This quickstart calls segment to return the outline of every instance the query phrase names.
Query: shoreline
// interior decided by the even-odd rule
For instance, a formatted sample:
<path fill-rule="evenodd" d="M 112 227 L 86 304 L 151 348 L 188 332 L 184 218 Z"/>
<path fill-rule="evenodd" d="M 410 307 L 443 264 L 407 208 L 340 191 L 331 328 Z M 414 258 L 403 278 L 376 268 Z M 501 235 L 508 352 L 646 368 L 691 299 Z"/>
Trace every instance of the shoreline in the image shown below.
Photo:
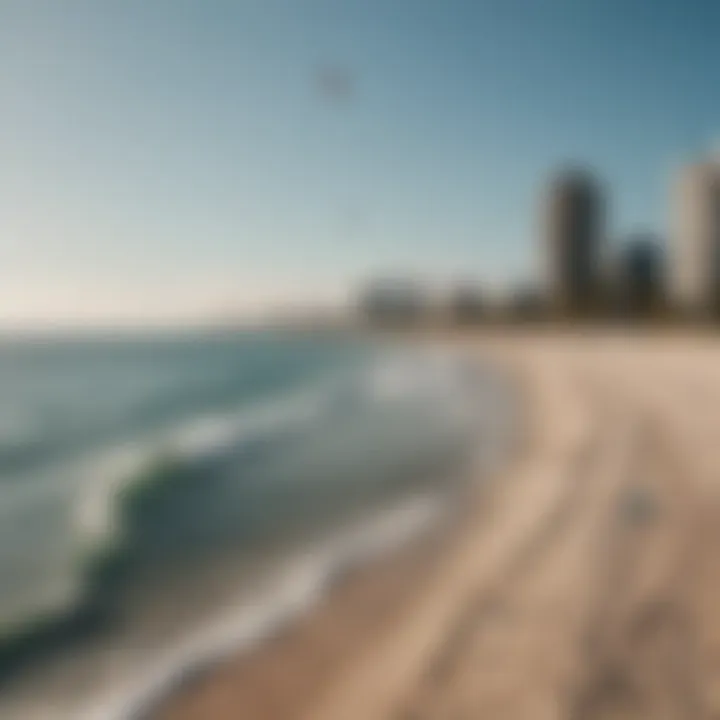
<path fill-rule="evenodd" d="M 271 698 L 262 692 L 262 674 L 276 674 L 272 666 L 287 662 L 290 655 L 304 652 L 301 646 L 326 641 L 350 652 L 353 645 L 365 642 L 367 637 L 357 637 L 357 624 L 370 606 L 377 611 L 379 606 L 394 603 L 419 581 L 445 541 L 442 521 L 398 546 L 338 573 L 313 600 L 284 622 L 277 625 L 257 643 L 247 646 L 237 645 L 222 657 L 204 664 L 197 675 L 183 678 L 140 712 L 122 716 L 122 720 L 146 720 L 164 718 L 185 717 L 196 693 L 204 694 L 209 684 L 232 673 L 234 687 L 243 686 L 247 695 L 243 704 L 261 704 Z M 350 618 L 355 628 L 351 635 L 337 640 L 332 638 L 333 626 L 344 627 Z M 365 632 L 373 630 L 373 622 L 362 625 Z M 334 657 L 334 662 L 342 662 L 344 658 Z M 331 652 L 339 648 L 327 648 Z"/>
<path fill-rule="evenodd" d="M 337 453 L 327 433 L 315 432 L 315 450 L 327 447 L 329 451 L 290 455 L 296 462 L 278 462 L 281 480 L 291 480 L 305 466 L 316 493 L 330 491 L 331 499 L 318 511 L 305 513 L 313 521 L 288 528 L 282 524 L 257 553 L 239 553 L 238 562 L 233 562 L 231 550 L 219 552 L 229 562 L 224 573 L 214 552 L 211 568 L 200 566 L 197 573 L 183 572 L 179 562 L 155 582 L 139 583 L 113 603 L 123 613 L 111 616 L 107 625 L 76 639 L 73 626 L 68 628 L 69 640 L 52 653 L 42 654 L 45 633 L 22 634 L 21 641 L 39 645 L 39 658 L 6 679 L 0 714 L 25 719 L 32 716 L 77 718 L 85 708 L 85 699 L 92 700 L 104 692 L 113 697 L 118 687 L 134 687 L 134 678 L 155 677 L 154 660 L 170 668 L 165 675 L 183 674 L 186 661 L 165 663 L 171 648 L 187 649 L 186 638 L 196 639 L 204 628 L 209 628 L 228 609 L 239 615 L 242 594 L 256 606 L 264 603 L 253 596 L 283 572 L 286 555 L 349 528 L 349 524 L 362 523 L 409 494 L 421 493 L 433 486 L 444 496 L 446 476 L 443 467 L 457 468 L 461 442 L 459 433 L 454 441 L 455 427 L 465 426 L 464 438 L 472 437 L 474 426 L 465 425 L 466 410 L 481 404 L 466 401 L 465 393 L 455 391 L 455 380 L 445 385 L 444 361 L 436 365 L 434 357 L 411 365 L 410 385 L 400 387 L 397 419 L 411 418 L 408 431 L 401 422 L 370 423 L 365 419 L 393 417 L 386 412 L 386 395 L 393 400 L 393 381 L 418 349 L 412 345 L 405 352 L 395 353 L 393 347 L 373 354 L 373 362 L 358 364 L 358 371 L 347 377 L 353 381 L 335 394 L 325 393 L 327 406 L 337 411 L 339 431 L 331 435 L 340 440 Z M 346 566 L 357 561 L 343 556 L 316 571 L 318 588 L 329 584 L 323 577 L 347 574 Z M 93 484 L 89 502 L 86 492 L 68 494 L 69 518 L 73 529 L 76 511 L 91 504 L 97 493 Z M 409 410 L 417 405 L 404 404 L 405 392 L 433 422 L 415 424 Z M 115 463 L 109 463 L 112 477 L 135 486 L 137 473 L 118 472 Z M 105 462 L 93 467 L 93 482 L 105 489 Z M 85 542 L 79 546 L 77 575 L 85 575 Z M 336 479 L 336 468 L 342 470 L 344 446 L 349 447 L 348 472 Z M 414 434 L 423 433 L 429 438 L 437 427 L 437 443 L 412 441 Z M 276 517 L 303 516 L 291 502 L 285 512 L 281 507 Z M 376 459 L 363 450 L 363 441 L 371 449 L 374 441 L 381 451 Z M 495 395 L 492 384 L 478 383 L 478 392 Z M 268 587 L 267 605 L 275 604 L 272 589 Z M 412 388 L 430 388 L 427 398 Z M 366 414 L 352 418 L 356 405 Z M 356 556 L 366 551 L 348 550 L 346 554 Z M 311 497 L 305 510 L 318 505 Z M 367 393 L 368 402 L 353 401 Z M 251 575 L 245 574 L 245 564 L 251 565 Z M 56 622 L 65 629 L 64 615 Z M 101 526 L 105 528 L 105 513 L 101 514 Z M 270 625 L 281 620 L 260 621 Z M 243 504 L 252 512 L 252 502 Z M 119 528 L 113 513 L 113 528 Z M 325 422 L 336 417 L 328 413 Z M 307 435 L 313 439 L 311 425 Z M 156 684 L 166 684 L 162 677 Z"/>
<path fill-rule="evenodd" d="M 426 537 L 439 539 L 448 525 L 452 526 L 467 507 L 468 483 L 477 479 L 476 465 L 496 462 L 512 438 L 491 431 L 479 444 L 471 443 L 472 452 L 457 456 L 452 468 L 418 484 L 412 494 L 396 495 L 388 504 L 357 515 L 350 524 L 338 524 L 331 537 L 316 533 L 316 538 L 325 549 L 314 544 L 298 546 L 296 554 L 263 579 L 256 592 L 247 583 L 215 603 L 219 612 L 199 624 L 185 623 L 168 639 L 170 644 L 144 652 L 144 638 L 135 632 L 134 642 L 114 646 L 91 638 L 90 655 L 81 650 L 59 668 L 52 662 L 24 674 L 8 688 L 3 707 L 11 718 L 61 718 L 89 720 L 131 720 L 155 717 L 174 696 L 216 674 L 237 657 L 254 658 L 311 617 L 327 615 L 325 608 L 335 604 L 335 597 L 348 594 L 347 587 L 375 586 L 375 576 L 375 567 L 394 566 L 390 576 L 407 577 L 401 586 L 412 586 L 410 566 L 422 566 L 434 554 Z M 466 353 L 436 345 L 432 354 L 457 356 L 457 371 L 473 391 L 488 398 L 489 405 L 461 397 L 456 413 L 475 415 L 474 407 L 500 408 L 503 420 L 497 427 L 515 432 L 516 399 L 501 372 L 496 379 L 476 357 L 466 363 Z M 157 632 L 150 616 L 141 618 L 149 639 L 147 648 L 170 626 L 158 605 Z M 494 428 L 490 415 L 475 418 L 468 438 L 482 435 L 485 425 Z M 352 600 L 347 623 L 338 620 L 339 627 L 355 624 L 352 618 L 364 612 L 360 602 Z M 401 342 L 407 351 L 425 351 L 415 343 Z M 377 599 L 381 606 L 396 601 Z M 46 688 L 35 697 L 33 688 Z M 349 594 L 365 596 L 364 589 Z M 78 672 L 84 672 L 88 679 L 79 679 Z M 103 655 L 106 648 L 117 657 Z M 232 585 L 230 576 L 223 587 Z"/>
<path fill-rule="evenodd" d="M 412 495 L 396 496 L 387 506 L 375 506 L 368 514 L 360 514 L 348 525 L 338 526 L 334 535 L 316 539 L 333 547 L 329 553 L 315 545 L 298 546 L 296 554 L 264 580 L 256 592 L 247 585 L 216 603 L 220 612 L 198 624 L 186 623 L 161 651 L 143 652 L 143 637 L 135 633 L 135 643 L 116 646 L 117 661 L 104 653 L 103 640 L 91 638 L 90 655 L 84 654 L 84 646 L 59 669 L 53 659 L 11 681 L 3 706 L 9 718 L 59 718 L 73 720 L 137 720 L 164 717 L 178 697 L 186 698 L 236 662 L 249 668 L 244 673 L 257 674 L 253 667 L 281 662 L 265 660 L 267 648 L 292 647 L 301 658 L 305 654 L 293 638 L 307 626 L 326 626 L 325 616 L 336 617 L 333 635 L 364 621 L 368 603 L 390 614 L 400 612 L 422 594 L 426 577 L 436 572 L 437 557 L 453 552 L 446 548 L 486 490 L 498 463 L 505 461 L 509 448 L 523 434 L 522 407 L 515 383 L 491 358 L 461 347 L 433 342 L 429 344 L 399 340 L 407 351 L 453 356 L 458 372 L 486 403 L 461 401 L 457 412 L 467 413 L 469 408 L 492 407 L 500 422 L 493 422 L 493 412 L 479 413 L 470 436 L 480 439 L 470 445 L 474 449 L 446 474 L 443 470 L 433 483 L 436 493 L 422 483 Z M 352 642 L 328 637 L 327 642 L 343 644 L 347 651 L 337 660 L 349 661 L 356 652 Z M 375 594 L 373 587 L 384 582 L 379 577 L 390 578 L 395 590 Z M 81 671 L 89 677 L 76 683 L 78 693 L 68 693 L 66 682 L 74 682 Z M 158 606 L 157 627 L 170 627 Z M 153 627 L 146 624 L 150 639 L 159 637 Z M 382 631 L 368 620 L 367 633 Z M 92 663 L 93 652 L 98 656 L 97 674 Z M 367 637 L 356 638 L 356 645 L 365 645 Z M 34 686 L 46 688 L 34 698 Z"/>
<path fill-rule="evenodd" d="M 224 654 L 176 673 L 144 707 L 123 708 L 122 720 L 442 720 L 452 717 L 483 717 L 513 720 L 541 717 L 605 720 L 617 717 L 692 717 L 720 712 L 720 695 L 715 664 L 719 649 L 720 576 L 715 558 L 720 551 L 718 469 L 714 444 L 720 395 L 720 342 L 700 338 L 683 344 L 667 337 L 577 336 L 476 337 L 458 333 L 415 338 L 423 344 L 459 353 L 481 366 L 500 365 L 506 380 L 510 372 L 523 423 L 515 424 L 509 455 L 457 500 L 456 510 L 404 542 L 391 543 L 325 573 L 322 582 L 309 588 L 304 602 L 248 649 L 227 642 Z M 91 720 L 111 720 L 105 706 Z"/>
<path fill-rule="evenodd" d="M 507 403 L 516 409 L 511 428 L 504 430 L 513 436 L 500 438 L 502 447 L 491 447 L 496 457 L 489 458 L 479 451 L 461 472 L 466 478 L 458 495 L 452 498 L 439 517 L 415 534 L 332 576 L 320 595 L 255 645 L 238 646 L 186 676 L 182 675 L 141 710 L 130 715 L 112 716 L 112 720 L 193 720 L 237 717 L 232 708 L 243 707 L 244 718 L 292 718 L 304 716 L 300 709 L 304 701 L 310 707 L 341 666 L 350 666 L 361 649 L 368 650 L 374 635 L 381 636 L 385 630 L 382 618 L 402 616 L 408 605 L 424 594 L 443 561 L 455 552 L 453 548 L 478 521 L 478 513 L 483 516 L 490 512 L 491 487 L 503 479 L 527 453 L 527 441 L 532 435 L 526 426 L 527 382 L 513 369 L 510 380 L 492 357 L 462 348 L 460 353 L 476 372 L 492 367 L 502 382 L 509 382 L 514 397 Z M 231 685 L 234 700 L 223 708 L 222 698 Z M 267 687 L 279 681 L 282 700 L 277 701 L 278 688 Z M 488 438 L 481 437 L 478 442 L 482 447 Z M 446 343 L 429 343 L 445 349 Z M 358 624 L 365 628 L 358 637 Z M 370 609 L 377 617 L 367 618 Z M 325 654 L 333 654 L 334 660 L 330 661 Z"/>
<path fill-rule="evenodd" d="M 266 619 L 253 622 L 253 631 L 242 630 L 237 634 L 209 633 L 217 639 L 203 650 L 185 648 L 175 660 L 169 661 L 151 681 L 118 693 L 114 700 L 101 699 L 82 715 L 83 720 L 152 720 L 168 717 L 173 719 L 188 697 L 200 690 L 217 675 L 224 675 L 226 668 L 240 665 L 248 675 L 254 673 L 252 666 L 277 662 L 266 658 L 268 654 L 287 653 L 295 644 L 294 637 L 306 628 L 325 625 L 325 615 L 339 616 L 338 627 L 354 625 L 357 618 L 366 612 L 365 603 L 351 598 L 373 596 L 371 589 L 381 576 L 403 577 L 404 593 L 412 586 L 419 587 L 459 528 L 467 522 L 468 508 L 476 506 L 478 499 L 495 479 L 495 466 L 507 464 L 508 444 L 515 444 L 524 434 L 522 424 L 522 402 L 516 396 L 516 386 L 497 368 L 497 384 L 501 389 L 511 418 L 510 427 L 503 428 L 507 436 L 479 437 L 484 428 L 478 427 L 479 442 L 469 461 L 453 473 L 455 480 L 448 477 L 446 482 L 456 486 L 435 510 L 435 515 L 387 542 L 371 543 L 365 548 L 351 550 L 350 557 L 337 559 L 331 567 L 320 572 L 305 593 L 273 608 Z M 462 350 L 463 363 L 482 375 L 493 363 Z M 389 609 L 396 599 L 378 597 L 371 601 Z M 393 514 L 396 510 L 391 506 L 384 514 Z M 408 504 L 407 497 L 400 504 Z"/>
<path fill-rule="evenodd" d="M 200 630 L 167 655 L 167 661 L 154 666 L 154 676 L 138 685 L 122 689 L 113 698 L 101 697 L 82 716 L 82 720 L 144 720 L 156 717 L 163 707 L 178 694 L 182 694 L 236 658 L 248 660 L 289 633 L 309 615 L 319 611 L 333 595 L 355 581 L 355 577 L 372 572 L 373 567 L 387 558 L 414 552 L 415 546 L 425 546 L 428 537 L 435 536 L 454 513 L 450 503 L 444 507 L 433 503 L 431 496 L 418 496 L 397 503 L 371 519 L 352 527 L 335 537 L 334 542 L 347 543 L 347 551 L 328 554 L 305 548 L 300 554 L 300 559 L 288 560 L 289 574 L 280 573 L 279 583 L 270 583 L 275 589 L 272 606 L 247 605 L 248 598 L 244 597 L 237 613 L 232 612 Z M 357 535 L 376 531 L 380 539 L 364 544 L 355 542 L 350 538 Z M 314 559 L 310 562 L 302 563 L 301 555 Z M 262 602 L 263 593 L 257 598 Z"/>

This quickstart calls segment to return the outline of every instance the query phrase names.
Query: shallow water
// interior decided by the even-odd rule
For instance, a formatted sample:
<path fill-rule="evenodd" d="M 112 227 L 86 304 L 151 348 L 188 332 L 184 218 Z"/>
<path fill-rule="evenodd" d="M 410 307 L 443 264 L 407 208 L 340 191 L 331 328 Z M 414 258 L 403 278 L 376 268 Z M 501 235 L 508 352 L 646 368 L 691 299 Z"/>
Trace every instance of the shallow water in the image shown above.
<path fill-rule="evenodd" d="M 0 609 L 5 649 L 0 714 L 9 717 L 121 717 L 131 695 L 137 699 L 164 684 L 186 658 L 216 652 L 219 643 L 246 641 L 319 593 L 330 575 L 353 558 L 410 535 L 437 516 L 455 488 L 453 473 L 476 448 L 479 424 L 486 421 L 488 438 L 508 400 L 502 387 L 490 374 L 470 373 L 464 363 L 447 355 L 327 338 L 254 332 L 229 336 L 7 342 L 0 347 L 0 379 L 7 391 L 0 415 Z"/>

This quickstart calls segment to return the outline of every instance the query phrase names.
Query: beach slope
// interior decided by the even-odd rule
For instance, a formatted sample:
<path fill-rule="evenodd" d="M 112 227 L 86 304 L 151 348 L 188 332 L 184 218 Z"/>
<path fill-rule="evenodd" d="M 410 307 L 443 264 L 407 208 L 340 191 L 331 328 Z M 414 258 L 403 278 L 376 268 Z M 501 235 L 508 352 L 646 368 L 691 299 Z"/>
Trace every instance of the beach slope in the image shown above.
<path fill-rule="evenodd" d="M 452 718 L 591 718 L 708 718 L 720 711 L 720 565 L 720 456 L 717 452 L 720 405 L 720 343 L 711 339 L 640 337 L 604 334 L 552 335 L 449 339 L 477 358 L 490 358 L 512 372 L 524 391 L 527 412 L 525 437 L 512 463 L 491 479 L 451 529 L 386 558 L 349 578 L 297 624 L 257 650 L 231 660 L 172 695 L 156 715 L 164 720 L 245 718 L 291 720 L 438 720 Z"/>

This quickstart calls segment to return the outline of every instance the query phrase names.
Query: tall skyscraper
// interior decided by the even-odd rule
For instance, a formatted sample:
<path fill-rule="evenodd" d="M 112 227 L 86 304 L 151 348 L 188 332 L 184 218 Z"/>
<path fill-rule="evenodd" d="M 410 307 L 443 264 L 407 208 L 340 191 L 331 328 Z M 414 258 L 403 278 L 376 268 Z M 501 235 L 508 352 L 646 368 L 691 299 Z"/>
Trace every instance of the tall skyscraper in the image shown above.
<path fill-rule="evenodd" d="M 704 162 L 685 167 L 680 174 L 674 191 L 673 214 L 673 228 L 671 242 L 671 288 L 674 304 L 684 313 L 697 316 L 720 314 L 720 164 L 716 162 Z"/>
<path fill-rule="evenodd" d="M 600 293 L 600 254 L 602 234 L 604 230 L 604 200 L 598 183 L 590 173 L 580 170 L 563 171 L 554 180 L 545 199 L 544 217 L 544 250 L 547 268 L 549 299 L 555 311 L 570 316 L 585 315 L 597 309 Z"/>

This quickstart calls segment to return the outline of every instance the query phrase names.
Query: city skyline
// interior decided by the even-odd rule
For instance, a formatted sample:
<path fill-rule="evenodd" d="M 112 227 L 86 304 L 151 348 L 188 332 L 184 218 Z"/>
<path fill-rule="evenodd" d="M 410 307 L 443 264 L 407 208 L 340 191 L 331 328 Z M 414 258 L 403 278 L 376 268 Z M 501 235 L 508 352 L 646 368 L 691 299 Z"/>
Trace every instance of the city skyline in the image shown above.
<path fill-rule="evenodd" d="M 646 230 L 668 237 L 672 179 L 680 166 L 714 150 L 720 116 L 711 71 L 720 58 L 713 36 L 720 10 L 713 2 L 648 1 L 628 4 L 617 0 L 583 6 L 569 0 L 502 2 L 365 1 L 176 3 L 9 0 L 0 10 L 1 95 L 4 133 L 0 134 L 0 326 L 45 323 L 186 322 L 254 312 L 289 303 L 335 302 L 352 286 L 376 274 L 407 272 L 434 278 L 474 278 L 491 288 L 534 278 L 538 271 L 536 251 L 538 192 L 556 165 L 576 161 L 590 165 L 612 190 L 609 238 Z"/>

